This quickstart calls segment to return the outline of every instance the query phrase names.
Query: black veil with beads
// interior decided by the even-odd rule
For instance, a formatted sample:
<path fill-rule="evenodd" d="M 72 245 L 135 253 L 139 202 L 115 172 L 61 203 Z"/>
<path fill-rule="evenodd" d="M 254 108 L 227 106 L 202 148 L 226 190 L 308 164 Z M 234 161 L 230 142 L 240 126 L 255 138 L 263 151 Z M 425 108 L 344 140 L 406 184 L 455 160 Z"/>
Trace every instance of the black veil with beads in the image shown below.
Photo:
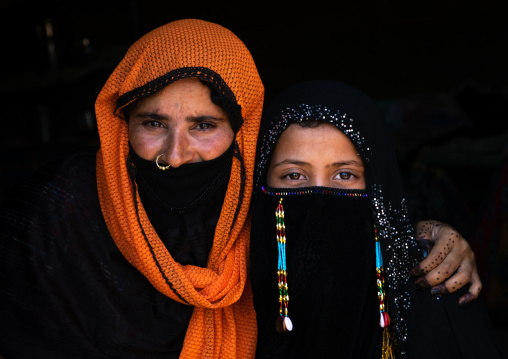
<path fill-rule="evenodd" d="M 303 82 L 290 88 L 278 96 L 266 110 L 260 128 L 256 158 L 253 222 L 251 240 L 251 267 L 254 302 L 258 317 L 262 317 L 265 304 L 262 291 L 255 291 L 260 287 L 256 281 L 258 274 L 267 270 L 258 264 L 267 249 L 263 248 L 262 229 L 266 221 L 263 213 L 272 209 L 264 208 L 263 187 L 272 153 L 281 134 L 292 123 L 317 120 L 332 123 L 352 141 L 362 158 L 365 168 L 366 187 L 372 220 L 378 229 L 382 250 L 388 296 L 388 311 L 391 318 L 390 330 L 394 339 L 397 357 L 406 358 L 431 358 L 440 356 L 471 358 L 483 350 L 496 357 L 497 351 L 490 337 L 490 326 L 483 306 L 477 302 L 466 310 L 458 307 L 457 303 L 459 296 L 468 290 L 445 296 L 439 300 L 433 297 L 429 293 L 415 290 L 409 272 L 421 257 L 414 236 L 413 221 L 406 206 L 396 157 L 379 108 L 369 97 L 359 90 L 345 83 L 324 80 Z M 258 350 L 265 345 L 263 333 L 265 329 L 260 322 Z M 347 327 L 348 323 L 337 318 L 336 323 Z M 358 261 L 356 267 L 350 268 L 354 273 L 360 265 Z M 311 308 L 308 314 L 313 315 Z"/>

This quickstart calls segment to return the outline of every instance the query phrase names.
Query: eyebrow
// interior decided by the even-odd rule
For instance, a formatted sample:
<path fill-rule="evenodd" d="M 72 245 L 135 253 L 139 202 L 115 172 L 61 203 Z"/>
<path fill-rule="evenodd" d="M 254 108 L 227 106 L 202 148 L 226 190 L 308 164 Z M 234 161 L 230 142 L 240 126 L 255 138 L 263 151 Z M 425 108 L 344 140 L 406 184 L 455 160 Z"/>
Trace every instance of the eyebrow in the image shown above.
<path fill-rule="evenodd" d="M 298 165 L 310 165 L 310 163 L 303 161 L 296 160 L 290 159 L 286 159 L 284 160 L 279 162 L 273 165 L 273 169 L 279 166 L 287 164 Z M 353 160 L 348 161 L 335 162 L 331 164 L 333 165 L 331 166 L 338 167 L 346 165 L 355 165 L 360 167 L 364 167 L 362 162 L 357 161 Z"/>
<path fill-rule="evenodd" d="M 188 122 L 195 122 L 195 123 L 204 121 L 209 120 L 216 121 L 220 122 L 227 121 L 227 119 L 222 117 L 217 117 L 209 115 L 203 115 L 201 116 L 191 116 L 186 118 L 187 123 Z M 155 112 L 142 112 L 134 115 L 134 117 L 146 118 L 150 118 L 154 120 L 168 120 L 171 118 L 168 116 Z"/>
<path fill-rule="evenodd" d="M 309 165 L 309 163 L 307 162 L 295 160 L 290 159 L 286 159 L 284 160 L 279 162 L 273 165 L 273 168 L 286 164 L 301 165 Z"/>
<path fill-rule="evenodd" d="M 338 167 L 346 165 L 354 165 L 362 167 L 364 167 L 363 162 L 361 162 L 354 160 L 350 160 L 348 161 L 336 162 L 332 164 L 333 166 Z"/>
<path fill-rule="evenodd" d="M 145 112 L 143 113 L 136 113 L 135 112 L 134 117 L 146 118 L 150 118 L 156 120 L 167 120 L 168 118 L 167 116 L 152 112 Z"/>

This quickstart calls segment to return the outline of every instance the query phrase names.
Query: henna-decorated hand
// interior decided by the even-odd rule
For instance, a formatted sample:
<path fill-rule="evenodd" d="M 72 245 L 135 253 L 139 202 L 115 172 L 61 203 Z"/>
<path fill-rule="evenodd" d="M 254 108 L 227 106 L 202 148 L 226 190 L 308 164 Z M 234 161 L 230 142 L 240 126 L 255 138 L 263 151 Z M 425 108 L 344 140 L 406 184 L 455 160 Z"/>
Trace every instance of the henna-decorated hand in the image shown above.
<path fill-rule="evenodd" d="M 469 292 L 459 298 L 459 305 L 465 306 L 477 299 L 482 288 L 482 284 L 477 269 L 474 253 L 466 240 L 453 228 L 446 223 L 430 220 L 417 222 L 416 229 L 416 238 L 425 258 L 409 272 L 415 279 L 415 286 L 418 290 L 430 288 L 431 294 L 438 296 L 453 292 L 470 283 Z"/>

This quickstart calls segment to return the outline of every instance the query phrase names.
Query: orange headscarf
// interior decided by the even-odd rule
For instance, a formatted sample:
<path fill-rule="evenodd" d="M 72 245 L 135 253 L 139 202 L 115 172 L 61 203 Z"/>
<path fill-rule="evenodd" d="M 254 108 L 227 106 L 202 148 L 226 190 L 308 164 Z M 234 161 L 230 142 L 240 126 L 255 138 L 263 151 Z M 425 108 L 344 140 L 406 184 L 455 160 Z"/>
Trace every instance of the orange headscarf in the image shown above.
<path fill-rule="evenodd" d="M 97 155 L 97 182 L 101 208 L 110 233 L 121 252 L 159 291 L 172 299 L 195 307 L 185 338 L 181 358 L 250 358 L 254 356 L 257 336 L 257 330 L 250 286 L 247 276 L 250 226 L 249 209 L 251 197 L 256 141 L 262 109 L 264 89 L 251 54 L 245 46 L 233 33 L 221 26 L 200 20 L 189 19 L 172 22 L 152 31 L 132 45 L 101 91 L 96 102 L 96 111 L 101 147 Z M 241 160 L 234 158 L 229 182 L 206 268 L 178 264 L 172 257 L 158 236 L 150 222 L 129 176 L 126 160 L 129 151 L 127 122 L 116 115 L 117 108 L 137 99 L 151 94 L 182 77 L 198 77 L 210 82 L 210 72 L 216 84 L 226 84 L 226 91 L 231 91 L 240 107 L 244 123 L 235 136 L 245 171 L 243 174 Z"/>

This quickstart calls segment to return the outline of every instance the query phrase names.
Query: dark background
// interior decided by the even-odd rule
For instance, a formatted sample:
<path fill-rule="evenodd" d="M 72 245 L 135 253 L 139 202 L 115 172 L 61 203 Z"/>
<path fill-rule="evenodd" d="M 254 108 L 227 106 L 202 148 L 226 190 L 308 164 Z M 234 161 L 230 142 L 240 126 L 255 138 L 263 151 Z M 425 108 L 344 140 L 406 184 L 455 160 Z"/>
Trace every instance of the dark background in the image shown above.
<path fill-rule="evenodd" d="M 275 3 L 217 2 L 207 4 L 148 0 L 29 1 L 0 1 L 1 22 L 0 91 L 1 100 L 0 202 L 11 188 L 48 161 L 78 150 L 94 150 L 98 144 L 94 113 L 94 101 L 102 86 L 131 43 L 150 30 L 173 20 L 192 17 L 216 22 L 232 30 L 251 50 L 266 88 L 267 103 L 278 92 L 295 83 L 307 79 L 326 78 L 348 82 L 362 89 L 377 101 L 384 112 L 398 153 L 411 209 L 418 219 L 439 219 L 454 225 L 472 242 L 485 286 L 483 293 L 496 326 L 505 329 L 508 325 L 508 178 L 507 170 L 508 109 L 508 29 L 505 13 L 494 1 L 480 1 L 468 6 L 462 1 L 446 0 L 414 3 L 400 0 L 372 1 L 334 1 L 333 6 L 312 2 L 278 8 Z"/>

